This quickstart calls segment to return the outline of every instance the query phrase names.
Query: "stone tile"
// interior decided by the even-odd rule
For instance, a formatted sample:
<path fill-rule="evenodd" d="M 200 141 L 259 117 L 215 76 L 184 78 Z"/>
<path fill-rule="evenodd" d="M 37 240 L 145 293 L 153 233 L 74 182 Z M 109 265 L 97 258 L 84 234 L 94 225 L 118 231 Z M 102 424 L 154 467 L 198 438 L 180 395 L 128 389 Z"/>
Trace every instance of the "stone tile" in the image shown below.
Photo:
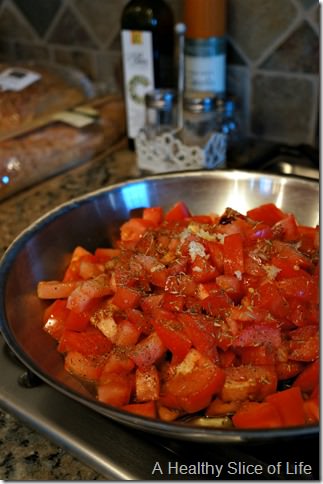
<path fill-rule="evenodd" d="M 20 17 L 15 9 L 8 4 L 3 6 L 0 15 L 0 38 L 14 40 L 12 39 L 27 40 L 32 40 L 34 36 L 28 24 L 23 21 Z"/>
<path fill-rule="evenodd" d="M 45 2 L 42 0 L 28 0 L 26 3 L 26 0 L 14 0 L 17 5 L 33 27 L 38 33 L 41 37 L 45 34 L 61 4 L 61 0 L 46 0 Z"/>
<path fill-rule="evenodd" d="M 256 74 L 252 81 L 252 101 L 251 105 L 252 121 L 252 133 L 257 136 L 271 140 L 293 144 L 310 143 L 313 138 L 311 123 L 313 111 L 314 107 L 318 101 L 315 97 L 314 85 L 310 79 L 291 77 L 285 77 L 278 75 L 268 75 Z"/>
<path fill-rule="evenodd" d="M 96 75 L 93 63 L 93 56 L 96 55 L 91 52 L 78 50 L 79 49 L 66 49 L 62 47 L 57 47 L 53 49 L 53 56 L 55 61 L 60 64 L 67 65 L 71 65 L 85 73 L 90 79 L 95 79 Z"/>
<path fill-rule="evenodd" d="M 12 42 L 0 38 L 0 61 L 9 61 L 14 58 L 13 53 L 13 49 Z"/>
<path fill-rule="evenodd" d="M 120 31 L 121 17 L 123 6 L 126 2 L 119 0 L 75 0 L 75 5 L 85 22 L 89 25 L 96 36 L 102 44 L 109 45 L 116 33 Z"/>
<path fill-rule="evenodd" d="M 228 5 L 228 31 L 230 35 L 250 60 L 256 61 L 288 27 L 297 15 L 297 10 L 290 0 L 229 0 Z"/>
<path fill-rule="evenodd" d="M 262 66 L 267 69 L 274 70 L 294 72 L 313 73 L 319 73 L 319 38 L 307 22 L 303 22 L 292 34 L 266 61 Z"/>
<path fill-rule="evenodd" d="M 49 38 L 49 42 L 58 44 L 65 45 L 80 47 L 84 47 L 95 48 L 97 43 L 92 39 L 90 34 L 80 22 L 76 16 L 71 9 L 67 6 L 63 12 Z"/>

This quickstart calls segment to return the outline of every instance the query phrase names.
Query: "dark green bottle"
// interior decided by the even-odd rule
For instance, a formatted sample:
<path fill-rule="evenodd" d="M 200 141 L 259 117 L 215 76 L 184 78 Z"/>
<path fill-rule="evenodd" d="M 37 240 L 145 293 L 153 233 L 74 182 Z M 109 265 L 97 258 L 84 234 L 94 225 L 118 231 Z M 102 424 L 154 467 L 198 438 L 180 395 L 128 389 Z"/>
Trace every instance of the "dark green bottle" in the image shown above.
<path fill-rule="evenodd" d="M 125 7 L 122 14 L 121 25 L 123 67 L 124 79 L 124 91 L 126 102 L 128 139 L 130 148 L 134 148 L 134 139 L 140 128 L 144 126 L 145 116 L 145 94 L 157 88 L 169 88 L 174 87 L 175 81 L 174 48 L 174 20 L 173 13 L 169 5 L 163 0 L 131 0 Z"/>

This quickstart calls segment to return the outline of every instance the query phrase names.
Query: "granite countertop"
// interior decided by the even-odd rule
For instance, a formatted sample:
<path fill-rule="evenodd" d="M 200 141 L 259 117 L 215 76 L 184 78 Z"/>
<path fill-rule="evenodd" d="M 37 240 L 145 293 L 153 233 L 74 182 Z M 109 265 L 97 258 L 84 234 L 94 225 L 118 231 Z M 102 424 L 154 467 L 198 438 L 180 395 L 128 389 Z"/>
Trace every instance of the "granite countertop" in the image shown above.
<path fill-rule="evenodd" d="M 138 176 L 134 154 L 126 149 L 126 142 L 121 142 L 112 153 L 103 158 L 88 162 L 71 170 L 47 180 L 31 188 L 10 197 L 0 203 L 0 256 L 4 252 L 15 237 L 32 222 L 58 205 L 78 196 L 120 181 Z M 67 452 L 22 423 L 14 416 L 0 410 L 0 480 L 106 480 L 104 477 L 82 463 Z"/>

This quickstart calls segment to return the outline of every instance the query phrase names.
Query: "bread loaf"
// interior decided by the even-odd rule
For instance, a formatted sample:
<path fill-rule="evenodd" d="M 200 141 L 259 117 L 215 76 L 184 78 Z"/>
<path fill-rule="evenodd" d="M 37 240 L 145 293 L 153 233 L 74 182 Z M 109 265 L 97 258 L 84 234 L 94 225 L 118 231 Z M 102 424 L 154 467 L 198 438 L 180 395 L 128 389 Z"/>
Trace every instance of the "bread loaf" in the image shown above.
<path fill-rule="evenodd" d="M 6 136 L 15 131 L 22 130 L 31 123 L 40 118 L 51 114 L 60 110 L 72 107 L 82 102 L 86 96 L 84 92 L 81 88 L 69 83 L 61 76 L 48 68 L 33 66 L 31 70 L 41 75 L 40 79 L 20 91 L 15 91 L 7 90 L 3 92 L 0 91 L 0 137 Z M 9 66 L 4 64 L 0 64 L 0 74 L 6 70 Z"/>

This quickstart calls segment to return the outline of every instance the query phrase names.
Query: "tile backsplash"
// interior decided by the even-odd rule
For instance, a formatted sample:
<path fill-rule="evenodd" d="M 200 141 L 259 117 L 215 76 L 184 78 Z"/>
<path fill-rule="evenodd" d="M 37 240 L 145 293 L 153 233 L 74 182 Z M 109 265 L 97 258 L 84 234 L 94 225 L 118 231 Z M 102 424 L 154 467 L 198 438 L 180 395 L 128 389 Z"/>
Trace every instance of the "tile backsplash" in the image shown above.
<path fill-rule="evenodd" d="M 320 5 L 318 0 L 228 0 L 227 53 L 227 90 L 236 96 L 239 102 L 243 135 L 286 144 L 307 144 L 318 147 L 319 139 L 319 93 Z M 122 89 L 122 77 L 120 35 L 120 23 L 121 11 L 128 0 L 0 0 L 0 60 L 7 61 L 33 59 L 77 66 L 104 90 L 119 93 Z M 172 7 L 177 21 L 182 21 L 182 0 L 168 0 Z"/>

